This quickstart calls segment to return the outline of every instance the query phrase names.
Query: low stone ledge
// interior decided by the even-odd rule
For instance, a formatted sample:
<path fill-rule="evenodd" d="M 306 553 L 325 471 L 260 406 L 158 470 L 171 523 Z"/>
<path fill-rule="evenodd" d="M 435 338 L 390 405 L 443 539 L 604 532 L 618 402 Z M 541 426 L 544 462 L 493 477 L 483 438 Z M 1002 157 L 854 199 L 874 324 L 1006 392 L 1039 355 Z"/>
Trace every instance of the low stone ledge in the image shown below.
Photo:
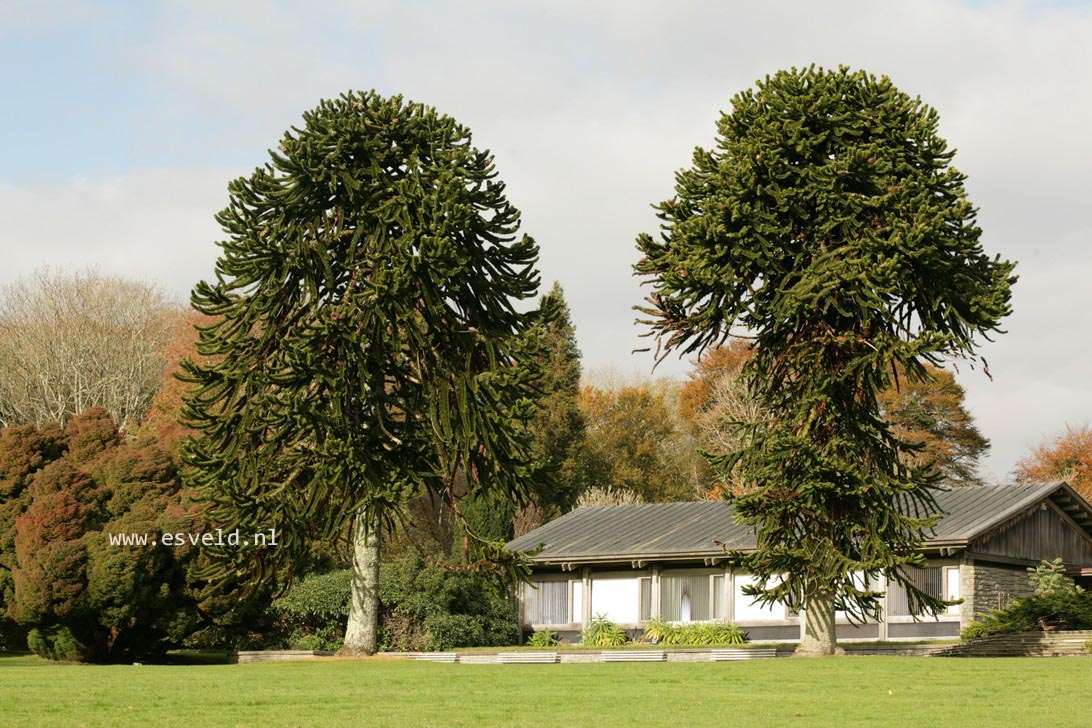
<path fill-rule="evenodd" d="M 230 662 L 237 664 L 253 663 L 275 661 L 295 661 L 334 656 L 335 652 L 324 650 L 262 650 L 260 651 L 241 651 L 229 653 Z"/>

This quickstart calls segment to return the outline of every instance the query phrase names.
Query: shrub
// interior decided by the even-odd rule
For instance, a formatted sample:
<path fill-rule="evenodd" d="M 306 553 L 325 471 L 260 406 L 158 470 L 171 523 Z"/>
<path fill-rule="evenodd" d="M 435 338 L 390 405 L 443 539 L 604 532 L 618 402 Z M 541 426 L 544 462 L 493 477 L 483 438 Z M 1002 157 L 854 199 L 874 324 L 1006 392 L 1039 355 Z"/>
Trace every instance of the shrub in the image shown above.
<path fill-rule="evenodd" d="M 526 645 L 530 647 L 553 647 L 559 644 L 558 634 L 547 630 L 533 633 L 526 641 Z"/>
<path fill-rule="evenodd" d="M 410 555 L 383 565 L 380 580 L 380 597 L 382 604 L 381 649 L 391 651 L 428 651 L 449 649 L 455 647 L 511 645 L 519 640 L 520 630 L 516 606 L 507 587 L 489 574 L 475 571 L 461 572 L 426 563 L 418 555 Z"/>
<path fill-rule="evenodd" d="M 506 589 L 483 573 L 450 571 L 424 562 L 419 556 L 411 555 L 382 564 L 380 579 L 380 649 L 384 651 L 435 651 L 456 647 L 506 645 L 518 640 L 520 633 L 515 606 Z M 273 614 L 275 627 L 266 646 L 285 645 L 298 649 L 338 649 L 343 641 L 351 591 L 351 569 L 343 569 L 307 576 L 296 582 L 283 597 L 274 601 L 268 610 Z"/>
<path fill-rule="evenodd" d="M 25 631 L 30 649 L 49 659 L 115 662 L 154 656 L 181 645 L 186 637 L 199 629 L 210 611 L 199 599 L 195 565 L 199 557 L 196 548 L 111 544 L 109 535 L 201 531 L 201 517 L 181 483 L 174 454 L 168 447 L 149 439 L 123 438 L 105 410 L 94 407 L 69 420 L 62 430 L 55 426 L 8 428 L 0 432 L 0 567 L 0 596 L 8 615 Z"/>
<path fill-rule="evenodd" d="M 593 647 L 614 647 L 624 645 L 629 641 L 626 632 L 616 624 L 601 614 L 593 617 L 590 624 L 582 633 L 581 645 Z"/>
<path fill-rule="evenodd" d="M 1072 585 L 1068 591 L 1051 591 L 1047 593 L 1036 594 L 1014 601 L 1006 608 L 976 615 L 976 620 L 961 632 L 961 639 L 968 640 L 998 634 L 1017 632 L 1038 627 L 1039 620 L 1064 612 L 1068 628 L 1075 630 L 1092 629 L 1092 594 Z"/>
<path fill-rule="evenodd" d="M 275 633 L 283 643 L 294 649 L 337 649 L 343 641 L 350 596 L 351 570 L 346 569 L 320 574 L 308 575 L 295 583 L 283 597 L 272 602 L 270 609 L 275 619 Z"/>
<path fill-rule="evenodd" d="M 326 650 L 332 649 L 328 643 L 322 638 L 314 634 L 306 634 L 296 638 L 289 643 L 289 649 L 313 651 Z"/>
<path fill-rule="evenodd" d="M 51 660 L 72 661 L 83 661 L 86 657 L 87 649 L 73 634 L 67 626 L 48 628 L 32 628 L 28 634 L 28 647 L 36 654 Z"/>
<path fill-rule="evenodd" d="M 741 644 L 746 641 L 747 635 L 740 627 L 730 624 L 701 622 L 677 626 L 658 618 L 649 623 L 644 632 L 646 638 L 662 645 L 685 646 L 721 646 Z"/>

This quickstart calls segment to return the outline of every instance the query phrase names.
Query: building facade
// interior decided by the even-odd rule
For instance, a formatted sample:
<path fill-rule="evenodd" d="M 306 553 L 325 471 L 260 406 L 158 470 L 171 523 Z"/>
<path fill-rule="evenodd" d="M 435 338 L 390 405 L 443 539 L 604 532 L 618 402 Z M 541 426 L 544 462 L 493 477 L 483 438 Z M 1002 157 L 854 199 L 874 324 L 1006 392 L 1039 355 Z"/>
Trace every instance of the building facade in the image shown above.
<path fill-rule="evenodd" d="M 753 577 L 730 563 L 725 553 L 755 548 L 754 533 L 734 522 L 731 506 L 719 500 L 686 503 L 649 504 L 578 509 L 509 543 L 508 548 L 529 553 L 535 565 L 531 581 L 521 586 L 519 595 L 524 629 L 557 631 L 564 641 L 574 642 L 594 617 L 603 616 L 637 635 L 650 620 L 660 618 L 675 623 L 712 621 L 733 623 L 747 631 L 750 641 L 792 642 L 802 638 L 803 618 L 780 605 L 760 605 L 743 592 Z M 838 640 L 892 640 L 951 639 L 980 612 L 998 608 L 1030 592 L 1027 569 L 1046 559 L 1063 558 L 1069 571 L 1078 579 L 1092 579 L 1092 507 L 1064 483 L 965 487 L 939 493 L 937 500 L 944 516 L 923 548 L 929 566 L 909 571 L 917 588 L 945 601 L 964 600 L 941 614 L 925 618 L 911 613 L 904 587 L 882 583 L 869 585 L 884 593 L 881 621 L 855 625 L 842 614 L 838 614 Z"/>

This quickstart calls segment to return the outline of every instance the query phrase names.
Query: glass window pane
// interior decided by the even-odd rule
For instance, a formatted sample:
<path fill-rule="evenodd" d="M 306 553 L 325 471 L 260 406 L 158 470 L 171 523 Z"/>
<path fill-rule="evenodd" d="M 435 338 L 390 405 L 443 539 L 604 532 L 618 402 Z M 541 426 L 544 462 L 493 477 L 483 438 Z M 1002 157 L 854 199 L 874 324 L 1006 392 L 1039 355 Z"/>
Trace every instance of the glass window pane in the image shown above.
<path fill-rule="evenodd" d="M 612 622 L 628 624 L 638 622 L 639 598 L 639 578 L 597 578 L 593 576 L 591 588 L 591 603 L 593 616 L 602 615 Z"/>
<path fill-rule="evenodd" d="M 569 623 L 568 609 L 569 603 L 569 582 L 565 580 L 532 580 L 526 590 L 526 600 L 525 604 L 526 620 L 529 624 L 552 625 Z"/>
<path fill-rule="evenodd" d="M 956 600 L 961 598 L 960 589 L 960 572 L 959 567 L 950 567 L 945 569 L 946 579 L 946 593 L 945 598 L 948 600 Z M 957 615 L 960 613 L 961 605 L 948 606 L 947 613 Z"/>
<path fill-rule="evenodd" d="M 583 581 L 574 580 L 570 582 L 572 586 L 572 609 L 571 622 L 581 622 L 583 619 Z"/>
<path fill-rule="evenodd" d="M 668 621 L 688 622 L 710 620 L 712 612 L 712 607 L 710 595 L 710 575 L 678 575 L 662 574 L 661 579 L 661 616 Z"/>
<path fill-rule="evenodd" d="M 640 581 L 640 600 L 639 621 L 649 621 L 651 618 L 651 590 L 652 582 L 651 578 L 642 578 Z"/>
<path fill-rule="evenodd" d="M 713 593 L 713 619 L 722 620 L 726 618 L 725 609 L 724 589 L 725 577 L 722 575 L 714 575 L 712 579 Z"/>
<path fill-rule="evenodd" d="M 912 584 L 922 591 L 938 599 L 944 599 L 943 569 L 937 567 L 931 567 L 924 569 L 909 567 L 905 572 Z M 908 595 L 906 589 L 900 584 L 892 582 L 889 588 L 888 601 L 889 615 L 894 616 L 913 616 L 910 609 Z"/>

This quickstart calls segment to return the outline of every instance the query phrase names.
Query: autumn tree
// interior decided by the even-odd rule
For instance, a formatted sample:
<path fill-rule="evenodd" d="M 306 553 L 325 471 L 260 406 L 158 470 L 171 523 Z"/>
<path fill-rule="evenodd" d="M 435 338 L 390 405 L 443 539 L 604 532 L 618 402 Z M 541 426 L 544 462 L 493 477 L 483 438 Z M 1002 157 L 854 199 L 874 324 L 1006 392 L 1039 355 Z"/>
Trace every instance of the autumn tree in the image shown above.
<path fill-rule="evenodd" d="M 978 429 L 971 414 L 964 406 L 965 391 L 949 370 L 926 364 L 924 378 L 911 378 L 899 371 L 899 383 L 886 388 L 879 394 L 880 415 L 896 438 L 913 447 L 904 453 L 903 460 L 912 466 L 932 468 L 946 485 L 957 486 L 981 484 L 978 469 L 980 459 L 989 452 L 990 442 Z"/>
<path fill-rule="evenodd" d="M 636 494 L 647 503 L 688 500 L 701 496 L 708 487 L 706 463 L 697 451 L 697 444 L 689 428 L 679 414 L 678 383 L 637 380 L 609 386 L 585 385 L 581 391 L 580 402 L 587 421 L 587 437 L 578 454 L 577 476 L 585 488 L 622 489 Z"/>
<path fill-rule="evenodd" d="M 805 634 L 800 654 L 830 654 L 836 650 L 835 609 L 843 609 L 856 620 L 878 615 L 880 594 L 861 586 L 859 579 L 883 577 L 906 588 L 914 611 L 936 611 L 943 605 L 915 587 L 906 569 L 925 564 L 919 548 L 938 511 L 933 494 L 938 478 L 933 470 L 908 464 L 904 456 L 911 446 L 899 440 L 881 418 L 879 395 L 901 377 L 918 382 L 929 376 L 925 366 L 974 355 L 978 341 L 995 331 L 1008 312 L 1014 264 L 984 255 L 974 208 L 966 198 L 963 175 L 950 165 L 953 153 L 937 133 L 937 111 L 897 90 L 889 79 L 843 68 L 834 71 L 812 68 L 779 72 L 732 99 L 732 110 L 719 120 L 716 148 L 695 150 L 693 166 L 678 173 L 675 196 L 660 205 L 661 235 L 640 235 L 638 272 L 654 286 L 643 311 L 663 357 L 672 352 L 695 354 L 743 329 L 753 335 L 754 353 L 743 369 L 749 389 L 770 417 L 746 430 L 741 448 L 715 463 L 723 473 L 737 468 L 752 487 L 732 498 L 738 519 L 756 530 L 757 550 L 732 556 L 757 578 L 751 595 L 804 612 Z"/>
<path fill-rule="evenodd" d="M 119 423 L 136 423 L 143 416 L 157 390 L 166 361 L 164 353 L 181 310 L 156 286 L 115 276 L 89 272 L 65 272 L 43 268 L 7 286 L 0 295 L 0 425 L 33 424 L 40 426 L 52 420 L 63 424 L 69 417 L 95 406 L 104 406 Z"/>
<path fill-rule="evenodd" d="M 979 484 L 978 464 L 989 448 L 989 442 L 981 433 L 964 405 L 965 393 L 950 371 L 927 364 L 925 379 L 910 380 L 900 371 L 898 385 L 887 386 L 879 395 L 880 416 L 898 439 L 914 447 L 903 453 L 904 461 L 913 466 L 932 466 L 947 486 Z M 743 366 L 750 357 L 751 348 L 745 340 L 735 339 L 725 345 L 708 349 L 696 363 L 681 393 L 683 413 L 696 427 L 700 447 L 705 451 L 725 453 L 735 451 L 740 445 L 740 424 L 754 423 L 766 416 L 750 393 L 741 374 Z"/>
<path fill-rule="evenodd" d="M 1085 424 L 1078 426 L 1067 425 L 1064 432 L 1037 445 L 1032 452 L 1017 464 L 1014 475 L 1019 482 L 1038 482 L 1065 481 L 1071 486 L 1085 499 L 1092 503 L 1092 428 Z"/>
<path fill-rule="evenodd" d="M 404 516 L 406 504 L 424 493 L 448 503 L 465 528 L 455 484 L 463 480 L 463 498 L 486 498 L 496 493 L 524 505 L 533 479 L 524 426 L 531 412 L 533 374 L 515 360 L 520 337 L 536 319 L 518 305 L 537 293 L 537 245 L 527 236 L 517 237 L 520 213 L 508 201 L 489 152 L 476 150 L 466 127 L 428 107 L 395 97 L 349 92 L 304 114 L 303 125 L 286 133 L 267 165 L 230 184 L 230 204 L 217 218 L 226 233 L 214 281 L 200 282 L 193 292 L 193 307 L 217 321 L 202 329 L 197 351 L 212 363 L 188 362 L 188 375 L 196 387 L 187 399 L 186 422 L 200 433 L 186 452 L 194 480 L 210 501 L 212 521 L 254 530 L 277 530 L 278 548 L 225 553 L 220 578 L 247 571 L 259 580 L 284 577 L 316 539 L 335 540 L 351 526 L 354 557 L 345 651 L 373 653 L 377 647 L 379 549 L 382 530 Z M 472 537 L 476 555 L 518 570 L 521 565 L 496 542 Z"/>

